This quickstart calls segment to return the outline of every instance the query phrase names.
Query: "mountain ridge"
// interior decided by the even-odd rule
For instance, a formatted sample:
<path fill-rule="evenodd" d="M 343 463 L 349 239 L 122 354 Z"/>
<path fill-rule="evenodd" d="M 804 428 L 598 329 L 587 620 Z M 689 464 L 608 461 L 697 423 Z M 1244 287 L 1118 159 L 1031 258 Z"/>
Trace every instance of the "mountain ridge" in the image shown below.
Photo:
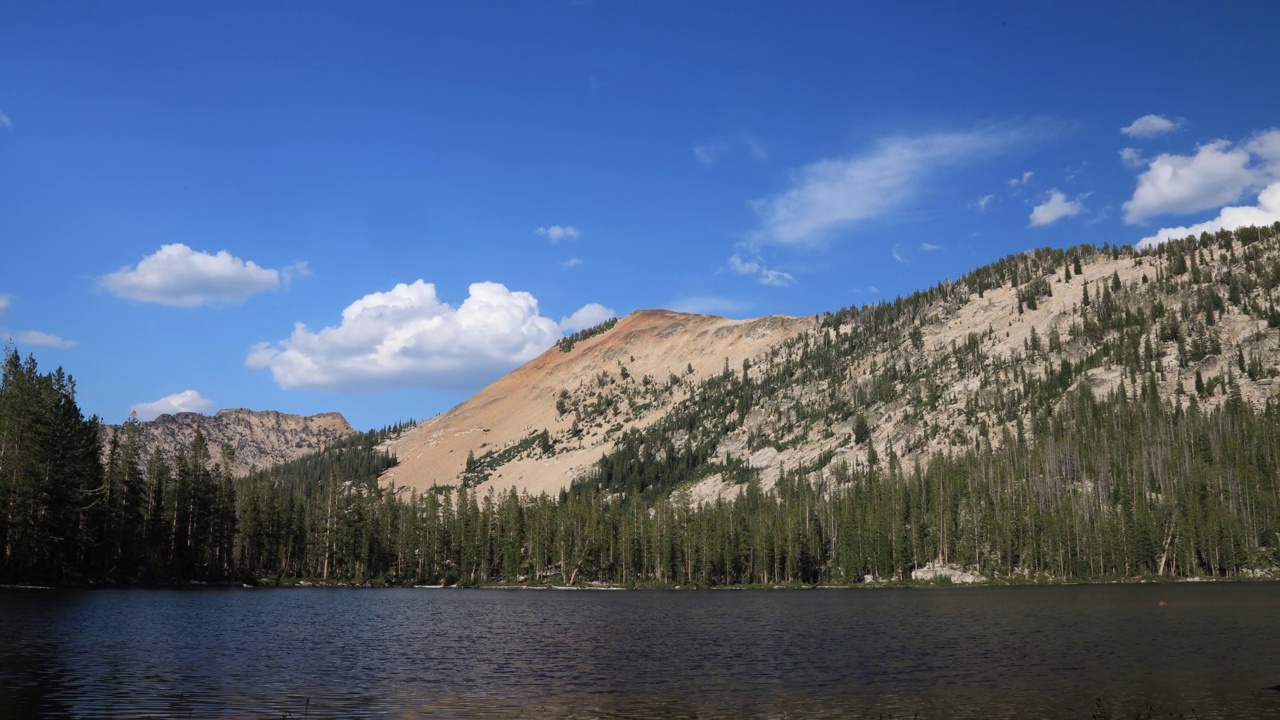
<path fill-rule="evenodd" d="M 143 457 L 149 458 L 155 450 L 170 461 L 179 450 L 189 445 L 197 429 L 204 434 L 214 460 L 221 460 L 217 449 L 224 443 L 229 444 L 234 451 L 231 474 L 242 477 L 255 469 L 264 469 L 316 451 L 335 441 L 356 433 L 340 412 L 329 412 L 303 416 L 272 410 L 251 410 L 247 408 L 226 408 L 211 415 L 189 412 L 161 414 L 152 420 L 138 422 Z M 123 430 L 124 425 L 104 427 L 102 438 L 105 451 L 115 430 Z"/>

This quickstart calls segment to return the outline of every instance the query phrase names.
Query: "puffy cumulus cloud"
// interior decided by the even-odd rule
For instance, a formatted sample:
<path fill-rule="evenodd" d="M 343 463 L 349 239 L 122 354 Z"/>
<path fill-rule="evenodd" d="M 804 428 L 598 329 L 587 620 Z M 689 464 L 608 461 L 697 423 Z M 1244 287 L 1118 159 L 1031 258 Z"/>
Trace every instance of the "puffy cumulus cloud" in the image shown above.
<path fill-rule="evenodd" d="M 878 217 L 900 206 L 921 192 L 935 173 L 945 167 L 995 152 L 1025 137 L 1029 133 L 1018 129 L 999 128 L 975 131 L 884 139 L 870 152 L 849 157 L 821 160 L 801 168 L 793 174 L 790 188 L 774 196 L 754 201 L 752 205 L 762 224 L 752 239 L 757 243 L 799 245 L 819 242 L 837 230 L 858 222 Z"/>
<path fill-rule="evenodd" d="M 540 315 L 537 300 L 529 292 L 513 291 L 498 283 L 480 282 L 470 285 L 468 297 L 456 308 L 438 298 L 435 285 L 420 279 L 410 284 L 399 284 L 389 291 L 368 294 L 343 309 L 340 325 L 313 331 L 299 322 L 288 339 L 273 343 L 260 343 L 251 348 L 246 359 L 246 366 L 269 370 L 280 387 L 360 391 L 370 391 L 394 387 L 423 387 L 447 390 L 472 390 L 540 354 L 563 335 L 556 321 Z"/>
<path fill-rule="evenodd" d="M 281 285 L 282 271 L 265 268 L 222 251 L 212 254 L 196 251 L 181 243 L 164 245 L 153 254 L 145 257 L 136 265 L 103 276 L 100 281 L 103 287 L 120 297 L 139 301 L 179 307 L 194 307 L 214 303 L 229 303 L 242 302 L 254 294 L 275 289 Z M 302 263 L 289 266 L 287 277 L 306 273 L 306 264 Z"/>
<path fill-rule="evenodd" d="M 1161 229 L 1153 235 L 1141 239 L 1136 245 L 1140 250 L 1153 247 L 1170 239 L 1177 239 L 1206 232 L 1212 233 L 1224 229 L 1234 229 L 1245 226 L 1256 225 L 1270 225 L 1280 220 L 1280 182 L 1276 182 L 1267 187 L 1259 194 L 1257 204 L 1253 206 L 1234 206 L 1222 208 L 1218 215 L 1213 219 L 1193 225 Z"/>
<path fill-rule="evenodd" d="M 615 310 L 597 303 L 591 303 L 584 306 L 572 314 L 561 319 L 559 326 L 564 333 L 571 333 L 598 325 L 616 316 Z"/>
<path fill-rule="evenodd" d="M 1280 177 L 1280 129 L 1273 128 L 1255 135 L 1245 146 L 1248 151 L 1262 161 L 1263 165 L 1262 170 L 1272 177 Z"/>
<path fill-rule="evenodd" d="M 145 421 L 152 420 L 163 414 L 174 414 L 184 412 L 204 413 L 214 408 L 217 403 L 202 396 L 195 390 L 189 389 L 184 391 L 163 397 L 155 401 L 139 403 L 131 406 L 130 411 L 137 414 L 138 419 Z"/>
<path fill-rule="evenodd" d="M 534 230 L 535 234 L 549 239 L 553 244 L 565 238 L 572 239 L 578 239 L 581 235 L 581 231 L 577 228 L 573 226 L 567 226 L 554 225 L 547 227 L 539 227 Z"/>
<path fill-rule="evenodd" d="M 1238 199 L 1258 181 L 1257 169 L 1251 165 L 1250 151 L 1246 147 L 1234 146 L 1229 141 L 1219 140 L 1200 146 L 1193 156 L 1161 154 L 1150 161 L 1147 168 L 1140 176 L 1133 197 L 1123 204 L 1126 223 L 1135 224 L 1158 215 L 1170 213 L 1185 214 L 1222 206 Z"/>
<path fill-rule="evenodd" d="M 1068 200 L 1066 196 L 1057 189 L 1052 189 L 1043 203 L 1034 207 L 1030 215 L 1030 225 L 1034 227 L 1048 225 L 1067 217 L 1078 215 L 1084 211 L 1084 203 L 1078 198 L 1074 200 Z"/>
<path fill-rule="evenodd" d="M 1131 137 L 1143 139 L 1154 137 L 1174 131 L 1179 127 L 1180 122 L 1159 115 L 1149 114 L 1139 118 L 1120 130 L 1124 134 Z"/>
<path fill-rule="evenodd" d="M 31 345 L 59 349 L 70 349 L 76 347 L 77 341 L 65 339 L 57 335 L 33 330 L 10 332 L 0 331 L 0 334 L 6 335 L 19 345 Z"/>

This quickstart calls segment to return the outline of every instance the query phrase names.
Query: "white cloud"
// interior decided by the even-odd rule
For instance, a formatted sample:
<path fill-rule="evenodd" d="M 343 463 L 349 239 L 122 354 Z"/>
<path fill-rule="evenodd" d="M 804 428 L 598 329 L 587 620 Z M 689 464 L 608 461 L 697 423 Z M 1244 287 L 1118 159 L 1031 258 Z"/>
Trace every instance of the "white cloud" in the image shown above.
<path fill-rule="evenodd" d="M 472 390 L 537 356 L 562 336 L 557 322 L 540 315 L 537 300 L 529 292 L 511 291 L 500 283 L 482 282 L 470 284 L 468 297 L 456 308 L 438 299 L 435 286 L 420 279 L 411 284 L 399 284 L 387 292 L 370 293 L 344 308 L 340 325 L 313 332 L 299 322 L 290 337 L 275 343 L 260 343 L 252 347 L 245 360 L 248 367 L 270 369 L 274 379 L 283 388 L 328 389 L 346 391 L 369 391 L 393 387 L 425 387 L 443 390 Z"/>
<path fill-rule="evenodd" d="M 760 284 L 775 287 L 786 287 L 796 283 L 796 279 L 791 274 L 766 267 L 759 259 L 745 260 L 739 255 L 735 253 L 728 260 L 729 269 L 736 274 L 743 275 L 757 275 L 756 281 Z"/>
<path fill-rule="evenodd" d="M 749 134 L 745 134 L 732 138 L 716 137 L 706 142 L 695 145 L 692 149 L 696 162 L 706 166 L 711 166 L 727 156 L 739 150 L 744 151 L 752 160 L 761 161 L 767 159 L 768 153 L 763 143 L 757 138 Z"/>
<path fill-rule="evenodd" d="M 1119 153 L 1122 164 L 1131 169 L 1137 169 L 1142 167 L 1147 164 L 1148 160 L 1142 156 L 1141 152 L 1134 148 L 1127 147 L 1122 149 Z"/>
<path fill-rule="evenodd" d="M 581 231 L 577 228 L 573 226 L 567 226 L 553 225 L 549 227 L 539 227 L 534 230 L 535 234 L 548 238 L 553 244 L 565 238 L 576 239 L 581 236 Z"/>
<path fill-rule="evenodd" d="M 1133 197 L 1123 205 L 1127 224 L 1136 224 L 1154 216 L 1168 213 L 1185 214 L 1221 206 L 1236 200 L 1257 183 L 1258 176 L 1255 168 L 1250 167 L 1250 151 L 1244 147 L 1234 147 L 1228 141 L 1218 140 L 1199 147 L 1194 156 L 1162 154 L 1150 161 L 1148 167 L 1139 177 Z"/>
<path fill-rule="evenodd" d="M 774 196 L 754 201 L 753 206 L 761 221 L 761 227 L 755 234 L 755 242 L 797 245 L 818 242 L 835 231 L 861 221 L 881 216 L 915 197 L 938 170 L 973 157 L 996 151 L 1023 136 L 1022 132 L 1005 129 L 883 139 L 871 152 L 849 157 L 822 160 L 804 167 L 795 172 L 789 189 Z"/>
<path fill-rule="evenodd" d="M 678 299 L 671 304 L 671 309 L 676 312 L 699 314 L 728 315 L 737 315 L 743 313 L 751 307 L 750 303 L 724 297 L 714 296 L 692 296 Z"/>
<path fill-rule="evenodd" d="M 1020 187 L 1028 185 L 1034 177 L 1034 172 L 1030 171 L 1025 171 L 1020 177 L 1016 177 L 1008 180 L 1007 183 L 1010 187 Z"/>
<path fill-rule="evenodd" d="M 307 261 L 294 261 L 280 270 L 284 286 L 286 287 L 290 286 L 294 278 L 302 278 L 311 276 L 312 272 Z"/>
<path fill-rule="evenodd" d="M 1065 195 L 1056 189 L 1052 189 L 1045 201 L 1034 207 L 1030 215 L 1030 225 L 1034 227 L 1049 225 L 1061 219 L 1077 215 L 1084 211 L 1084 206 L 1080 199 L 1068 200 Z"/>
<path fill-rule="evenodd" d="M 33 330 L 12 332 L 0 330 L 0 334 L 10 338 L 19 345 L 30 345 L 60 349 L 70 349 L 78 345 L 76 341 L 65 339 L 57 335 Z"/>
<path fill-rule="evenodd" d="M 145 257 L 135 266 L 122 268 L 101 278 L 101 285 L 118 296 L 139 301 L 179 307 L 193 307 L 213 303 L 231 303 L 244 301 L 253 294 L 278 288 L 282 273 L 233 256 L 225 251 L 219 251 L 216 255 L 195 251 L 183 244 L 177 243 L 162 246 L 156 253 Z"/>
<path fill-rule="evenodd" d="M 1262 160 L 1264 166 L 1263 170 L 1271 177 L 1280 176 L 1280 129 L 1271 129 L 1255 135 L 1245 146 L 1248 151 Z"/>
<path fill-rule="evenodd" d="M 926 252 L 933 252 L 941 249 L 940 245 L 924 242 L 920 246 L 919 250 Z"/>
<path fill-rule="evenodd" d="M 138 403 L 130 407 L 131 413 L 136 413 L 140 420 L 147 421 L 152 420 L 163 414 L 174 414 L 184 412 L 204 413 L 215 407 L 216 403 L 209 399 L 202 397 L 198 391 L 189 389 L 182 392 L 170 395 L 151 402 Z"/>
<path fill-rule="evenodd" d="M 1131 137 L 1143 139 L 1155 137 L 1175 130 L 1179 127 L 1180 123 L 1159 115 L 1149 114 L 1137 119 L 1129 125 L 1119 130 L 1124 134 Z"/>
<path fill-rule="evenodd" d="M 987 194 L 978 199 L 975 206 L 979 212 L 985 212 L 989 204 L 997 198 L 994 194 Z"/>
<path fill-rule="evenodd" d="M 0 315 L 3 315 L 11 305 L 12 299 L 10 295 L 6 294 L 0 294 Z"/>
<path fill-rule="evenodd" d="M 904 258 L 901 253 L 901 244 L 895 244 L 891 250 L 891 256 L 898 262 L 902 264 L 910 264 L 909 261 Z"/>
<path fill-rule="evenodd" d="M 756 281 L 760 284 L 775 287 L 788 287 L 796 282 L 795 278 L 788 273 L 776 270 L 766 268 L 762 268 L 760 275 Z"/>
<path fill-rule="evenodd" d="M 874 285 L 868 285 L 865 289 L 856 287 L 851 289 L 855 295 L 877 295 L 881 293 L 878 287 Z"/>
<path fill-rule="evenodd" d="M 734 254 L 728 260 L 729 267 L 732 272 L 743 275 L 755 274 L 761 270 L 761 266 L 759 262 L 753 261 L 744 261 L 738 254 Z"/>
<path fill-rule="evenodd" d="M 563 270 L 568 270 L 572 268 L 583 264 L 583 260 L 576 257 L 572 257 L 559 263 L 559 267 Z"/>
<path fill-rule="evenodd" d="M 9 116 L 0 111 L 0 126 L 1 126 L 7 129 L 12 127 L 12 122 Z"/>
<path fill-rule="evenodd" d="M 1153 235 L 1141 239 L 1136 245 L 1140 250 L 1152 247 L 1170 239 L 1178 239 L 1207 232 L 1212 233 L 1222 229 L 1235 229 L 1243 226 L 1256 225 L 1270 225 L 1280 220 L 1280 182 L 1276 182 L 1267 187 L 1259 194 L 1257 206 L 1224 207 L 1214 219 L 1193 225 L 1161 229 Z"/>
<path fill-rule="evenodd" d="M 574 332 L 598 325 L 603 322 L 617 316 L 614 310 L 597 303 L 591 303 L 584 306 L 569 316 L 562 318 L 559 325 L 560 329 L 566 333 Z"/>

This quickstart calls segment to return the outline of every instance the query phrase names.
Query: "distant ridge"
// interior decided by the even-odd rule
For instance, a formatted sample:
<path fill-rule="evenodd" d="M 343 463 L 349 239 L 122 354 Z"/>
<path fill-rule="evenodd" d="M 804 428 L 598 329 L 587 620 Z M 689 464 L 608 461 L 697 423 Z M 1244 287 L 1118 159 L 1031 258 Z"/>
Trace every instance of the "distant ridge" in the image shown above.
<path fill-rule="evenodd" d="M 140 423 L 143 457 L 148 458 L 157 449 L 167 459 L 190 443 L 198 429 L 204 434 L 214 460 L 220 459 L 220 448 L 223 443 L 229 444 L 235 452 L 232 473 L 240 477 L 255 468 L 262 469 L 298 458 L 356 432 L 340 413 L 334 412 L 305 416 L 288 414 L 270 410 L 260 411 L 237 408 L 220 410 L 212 416 L 189 412 L 161 415 L 154 420 Z M 107 426 L 103 435 L 104 447 L 109 442 L 113 429 L 120 426 Z"/>

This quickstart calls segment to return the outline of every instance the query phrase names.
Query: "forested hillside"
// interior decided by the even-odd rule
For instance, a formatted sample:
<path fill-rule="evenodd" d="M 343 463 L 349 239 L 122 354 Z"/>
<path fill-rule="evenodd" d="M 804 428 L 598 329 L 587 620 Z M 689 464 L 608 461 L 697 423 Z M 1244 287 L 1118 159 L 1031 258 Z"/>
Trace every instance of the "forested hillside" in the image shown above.
<path fill-rule="evenodd" d="M 59 371 L 45 376 L 10 350 L 0 393 L 0 493 L 5 581 L 181 579 L 310 580 L 404 583 L 776 584 L 900 580 L 939 564 L 1005 580 L 1273 576 L 1280 564 L 1280 408 L 1273 383 L 1280 374 L 1280 314 L 1272 296 L 1280 282 L 1280 225 L 1188 238 L 1143 253 L 1127 247 L 1048 249 L 1016 255 L 909 297 L 820 316 L 761 353 L 715 372 L 672 374 L 657 390 L 625 372 L 544 397 L 568 428 L 531 428 L 523 441 L 471 455 L 456 483 L 418 491 L 385 482 L 394 460 L 378 444 L 406 429 L 398 426 L 335 443 L 321 453 L 237 480 L 221 469 L 229 463 L 197 463 L 210 452 L 199 437 L 175 463 L 137 456 L 126 424 L 103 464 L 85 448 L 97 443 L 98 424 L 75 409 L 73 382 Z M 558 493 L 495 490 L 487 481 L 514 459 L 551 462 L 576 444 L 572 429 L 610 435 L 612 444 Z M 624 323 L 580 337 L 578 345 L 600 343 Z"/>

